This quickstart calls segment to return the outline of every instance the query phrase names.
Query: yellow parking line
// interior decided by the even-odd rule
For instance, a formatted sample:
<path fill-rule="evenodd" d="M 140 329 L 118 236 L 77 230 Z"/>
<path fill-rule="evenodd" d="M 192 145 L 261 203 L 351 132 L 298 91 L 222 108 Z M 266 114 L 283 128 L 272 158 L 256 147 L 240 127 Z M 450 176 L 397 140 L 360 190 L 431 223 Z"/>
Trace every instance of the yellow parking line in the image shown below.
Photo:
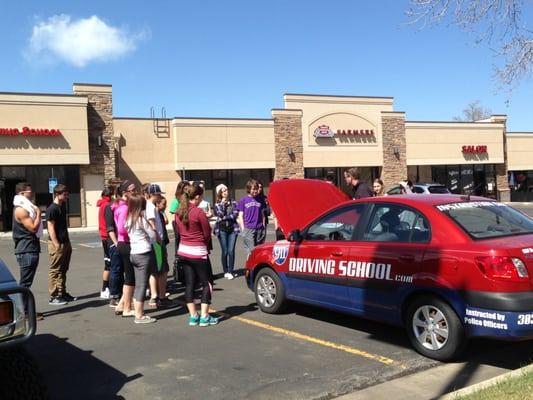
<path fill-rule="evenodd" d="M 369 359 L 388 365 L 394 365 L 404 369 L 407 367 L 389 358 L 374 354 L 348 346 L 335 343 L 310 336 L 286 329 L 273 326 L 265 323 L 241 317 L 228 314 L 211 309 L 211 311 L 230 319 L 234 319 L 249 325 L 285 335 L 298 339 L 306 341 L 327 347 L 342 351 Z"/>

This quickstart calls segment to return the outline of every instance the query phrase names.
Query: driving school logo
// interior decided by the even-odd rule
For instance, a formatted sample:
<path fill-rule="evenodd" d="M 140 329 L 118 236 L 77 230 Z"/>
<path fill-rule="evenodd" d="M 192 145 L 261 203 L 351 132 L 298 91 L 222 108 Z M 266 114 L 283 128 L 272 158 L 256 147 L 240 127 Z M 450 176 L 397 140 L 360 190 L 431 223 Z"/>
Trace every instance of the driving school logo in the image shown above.
<path fill-rule="evenodd" d="M 274 263 L 278 265 L 282 265 L 286 260 L 288 255 L 289 249 L 289 242 L 287 241 L 278 241 L 274 246 L 272 252 L 273 260 L 274 258 Z"/>

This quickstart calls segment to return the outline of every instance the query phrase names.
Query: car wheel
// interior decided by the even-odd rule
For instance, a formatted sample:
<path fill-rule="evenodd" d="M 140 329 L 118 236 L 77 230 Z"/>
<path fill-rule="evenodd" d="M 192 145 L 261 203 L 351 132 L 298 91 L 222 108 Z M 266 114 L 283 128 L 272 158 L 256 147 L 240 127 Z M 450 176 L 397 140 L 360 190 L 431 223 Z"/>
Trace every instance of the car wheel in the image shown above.
<path fill-rule="evenodd" d="M 263 268 L 258 274 L 255 280 L 254 287 L 254 291 L 257 303 L 262 311 L 268 313 L 277 313 L 282 310 L 286 303 L 284 286 L 279 277 L 274 271 L 268 268 Z"/>
<path fill-rule="evenodd" d="M 406 326 L 409 337 L 414 348 L 420 353 L 427 357 L 441 361 L 447 361 L 458 357 L 462 352 L 466 344 L 466 339 L 464 329 L 459 318 L 453 309 L 445 302 L 435 297 L 422 297 L 417 299 L 409 305 L 407 313 Z"/>
<path fill-rule="evenodd" d="M 42 400 L 49 399 L 43 378 L 38 367 L 32 358 L 24 348 L 20 347 L 6 349 L 0 350 L 0 364 L 2 368 L 0 375 L 0 398 L 3 400 L 28 399 Z"/>

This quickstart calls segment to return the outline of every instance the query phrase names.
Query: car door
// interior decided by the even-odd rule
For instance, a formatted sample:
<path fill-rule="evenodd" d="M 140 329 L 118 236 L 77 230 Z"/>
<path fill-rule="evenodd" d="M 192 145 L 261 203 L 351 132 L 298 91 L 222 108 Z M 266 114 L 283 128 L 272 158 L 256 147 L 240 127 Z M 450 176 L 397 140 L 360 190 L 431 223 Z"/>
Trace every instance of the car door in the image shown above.
<path fill-rule="evenodd" d="M 304 301 L 333 308 L 344 309 L 351 307 L 346 284 L 346 277 L 339 276 L 339 263 L 348 259 L 353 240 L 358 228 L 358 224 L 366 206 L 362 204 L 352 204 L 342 206 L 311 223 L 302 233 L 303 239 L 300 243 L 291 243 L 288 271 L 287 275 L 290 298 Z"/>
<path fill-rule="evenodd" d="M 369 211 L 366 225 L 359 239 L 351 249 L 350 256 L 350 265 L 346 266 L 348 281 L 348 290 L 352 305 L 356 310 L 377 318 L 390 318 L 391 313 L 397 314 L 400 300 L 406 291 L 410 290 L 415 275 L 421 271 L 423 258 L 431 236 L 430 227 L 427 218 L 415 209 L 401 204 L 387 203 L 375 203 Z"/>

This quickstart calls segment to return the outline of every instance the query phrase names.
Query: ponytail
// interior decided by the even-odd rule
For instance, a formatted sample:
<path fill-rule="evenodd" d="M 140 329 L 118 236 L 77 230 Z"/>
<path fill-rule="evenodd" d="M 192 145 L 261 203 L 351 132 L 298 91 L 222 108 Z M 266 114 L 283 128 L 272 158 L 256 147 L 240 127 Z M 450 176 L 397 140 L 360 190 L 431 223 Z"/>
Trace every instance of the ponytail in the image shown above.
<path fill-rule="evenodd" d="M 198 196 L 203 195 L 203 189 L 201 186 L 193 184 L 194 185 L 188 185 L 183 188 L 183 192 L 180 199 L 180 204 L 176 214 L 180 220 L 185 226 L 189 226 L 189 211 L 190 201 Z"/>

